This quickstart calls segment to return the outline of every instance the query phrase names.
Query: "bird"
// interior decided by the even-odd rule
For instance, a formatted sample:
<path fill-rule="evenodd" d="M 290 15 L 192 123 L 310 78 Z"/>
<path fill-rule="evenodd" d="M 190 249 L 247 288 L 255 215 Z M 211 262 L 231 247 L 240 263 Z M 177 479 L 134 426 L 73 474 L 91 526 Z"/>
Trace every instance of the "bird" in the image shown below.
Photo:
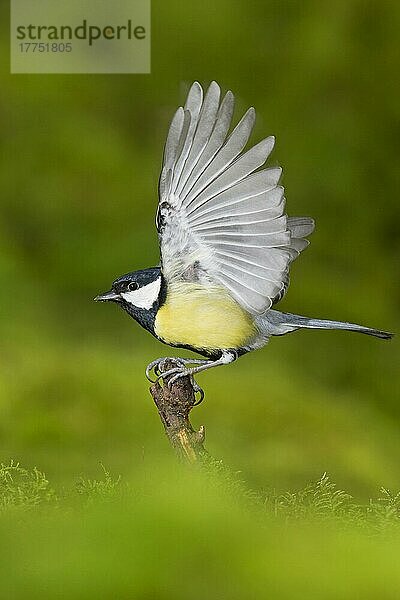
<path fill-rule="evenodd" d="M 145 372 L 151 382 L 151 370 L 170 385 L 182 377 L 189 376 L 202 396 L 202 391 L 193 378 L 197 373 L 231 363 L 243 355 L 261 348 L 274 336 L 280 336 L 302 329 L 332 329 L 353 331 L 385 339 L 392 338 L 392 333 L 352 323 L 302 316 L 276 310 L 275 306 L 287 293 L 291 263 L 309 244 L 307 237 L 314 231 L 314 220 L 309 217 L 291 217 L 286 214 L 284 189 L 280 182 L 282 170 L 279 166 L 263 167 L 274 147 L 275 139 L 272 135 L 245 150 L 255 122 L 255 110 L 251 106 L 230 133 L 235 98 L 230 90 L 221 98 L 220 86 L 213 80 L 204 95 L 202 86 L 196 80 L 190 88 L 185 104 L 177 109 L 171 121 L 165 145 L 159 185 L 159 196 L 156 219 L 161 259 L 158 266 L 130 272 L 117 278 L 108 292 L 96 296 L 95 301 L 116 303 L 144 328 L 164 344 L 193 351 L 204 358 L 190 359 L 163 357 L 151 362 Z M 176 367 L 162 370 L 170 359 L 175 361 Z"/>

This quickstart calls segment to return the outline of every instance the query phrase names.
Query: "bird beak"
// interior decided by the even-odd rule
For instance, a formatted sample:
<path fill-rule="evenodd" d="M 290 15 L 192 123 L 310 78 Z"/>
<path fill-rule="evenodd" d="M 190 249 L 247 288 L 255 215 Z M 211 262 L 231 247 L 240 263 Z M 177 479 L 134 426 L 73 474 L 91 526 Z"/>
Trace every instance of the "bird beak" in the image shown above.
<path fill-rule="evenodd" d="M 100 302 L 115 301 L 120 299 L 120 295 L 115 293 L 112 289 L 102 294 L 100 294 L 94 298 L 94 301 Z"/>

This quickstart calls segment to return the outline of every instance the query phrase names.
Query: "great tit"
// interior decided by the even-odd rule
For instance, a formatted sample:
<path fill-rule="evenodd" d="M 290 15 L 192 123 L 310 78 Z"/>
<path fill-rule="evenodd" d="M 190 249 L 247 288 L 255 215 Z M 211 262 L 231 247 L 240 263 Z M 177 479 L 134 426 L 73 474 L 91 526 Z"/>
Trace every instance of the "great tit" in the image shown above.
<path fill-rule="evenodd" d="M 277 311 L 272 308 L 286 293 L 289 283 L 289 269 L 292 262 L 309 244 L 306 238 L 314 230 L 314 221 L 309 217 L 289 217 L 285 212 L 284 188 L 280 185 L 281 167 L 260 168 L 274 148 L 274 137 L 268 137 L 244 152 L 255 121 L 255 108 L 249 108 L 232 132 L 228 135 L 234 108 L 234 96 L 229 90 L 220 103 L 220 87 L 213 81 L 204 96 L 202 86 L 196 81 L 191 87 L 184 107 L 178 108 L 172 120 L 166 140 L 159 186 L 159 200 L 156 218 L 161 257 L 160 266 L 128 273 L 115 280 L 110 291 L 98 296 L 94 300 L 117 303 L 134 319 L 160 341 L 171 346 L 190 349 L 206 358 L 197 360 L 179 358 L 177 367 L 160 374 L 169 377 L 169 384 L 184 376 L 190 376 L 210 368 L 230 363 L 242 355 L 265 345 L 271 336 L 283 335 L 299 329 L 341 329 L 363 333 L 385 339 L 392 337 L 391 333 L 351 323 L 306 317 Z M 159 359 L 149 364 L 145 372 L 150 379 L 151 368 L 158 375 L 165 359 Z"/>

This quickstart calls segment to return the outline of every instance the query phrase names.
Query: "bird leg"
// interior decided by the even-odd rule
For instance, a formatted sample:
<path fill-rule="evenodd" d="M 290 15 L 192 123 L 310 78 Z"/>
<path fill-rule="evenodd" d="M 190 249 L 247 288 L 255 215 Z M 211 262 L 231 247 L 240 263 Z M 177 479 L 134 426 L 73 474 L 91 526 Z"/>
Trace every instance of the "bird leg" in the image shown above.
<path fill-rule="evenodd" d="M 158 376 L 156 381 L 168 377 L 167 385 L 169 386 L 182 377 L 189 376 L 193 377 L 193 375 L 211 368 L 228 364 L 237 359 L 237 353 L 232 350 L 223 350 L 219 359 L 213 361 L 211 360 L 199 360 L 195 361 L 178 359 L 182 364 L 165 372 L 161 372 Z M 201 363 L 200 365 L 195 367 L 187 367 L 186 364 L 191 364 Z"/>
<path fill-rule="evenodd" d="M 165 374 L 168 378 L 168 373 L 185 372 L 185 369 L 191 371 L 185 367 L 189 364 L 205 365 L 203 364 L 211 362 L 206 359 L 188 359 L 172 357 L 162 357 L 151 362 L 146 369 L 146 376 L 149 381 L 153 383 L 164 377 Z M 199 392 L 200 396 L 194 406 L 196 406 L 201 403 L 204 397 L 204 392 L 203 390 L 194 379 L 192 375 L 188 371 L 187 375 L 189 375 L 193 389 L 195 394 Z M 177 371 L 173 369 L 163 372 L 164 365 L 171 360 L 180 365 Z M 154 381 L 150 376 L 150 374 L 153 369 L 156 376 Z"/>
<path fill-rule="evenodd" d="M 181 364 L 183 368 L 186 364 L 194 364 L 201 365 L 210 362 L 206 359 L 187 359 L 175 357 L 162 357 L 155 360 L 148 364 L 146 368 L 146 376 L 149 381 L 153 383 L 157 381 L 161 374 L 164 366 L 166 362 L 172 360 Z M 153 380 L 150 375 L 153 369 L 156 376 L 157 376 L 157 380 Z"/>

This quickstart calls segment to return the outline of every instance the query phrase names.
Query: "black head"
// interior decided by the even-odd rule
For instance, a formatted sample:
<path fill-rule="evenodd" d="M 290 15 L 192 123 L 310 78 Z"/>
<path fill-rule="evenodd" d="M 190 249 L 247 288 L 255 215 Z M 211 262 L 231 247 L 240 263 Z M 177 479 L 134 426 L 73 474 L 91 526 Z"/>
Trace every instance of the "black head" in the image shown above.
<path fill-rule="evenodd" d="M 160 267 L 146 269 L 137 271 L 123 275 L 113 282 L 112 287 L 109 291 L 99 295 L 95 299 L 95 301 L 106 302 L 113 302 L 118 304 L 145 327 L 149 328 L 148 320 L 152 317 L 153 321 L 164 294 L 164 285 Z M 141 322 L 145 319 L 145 323 Z"/>

